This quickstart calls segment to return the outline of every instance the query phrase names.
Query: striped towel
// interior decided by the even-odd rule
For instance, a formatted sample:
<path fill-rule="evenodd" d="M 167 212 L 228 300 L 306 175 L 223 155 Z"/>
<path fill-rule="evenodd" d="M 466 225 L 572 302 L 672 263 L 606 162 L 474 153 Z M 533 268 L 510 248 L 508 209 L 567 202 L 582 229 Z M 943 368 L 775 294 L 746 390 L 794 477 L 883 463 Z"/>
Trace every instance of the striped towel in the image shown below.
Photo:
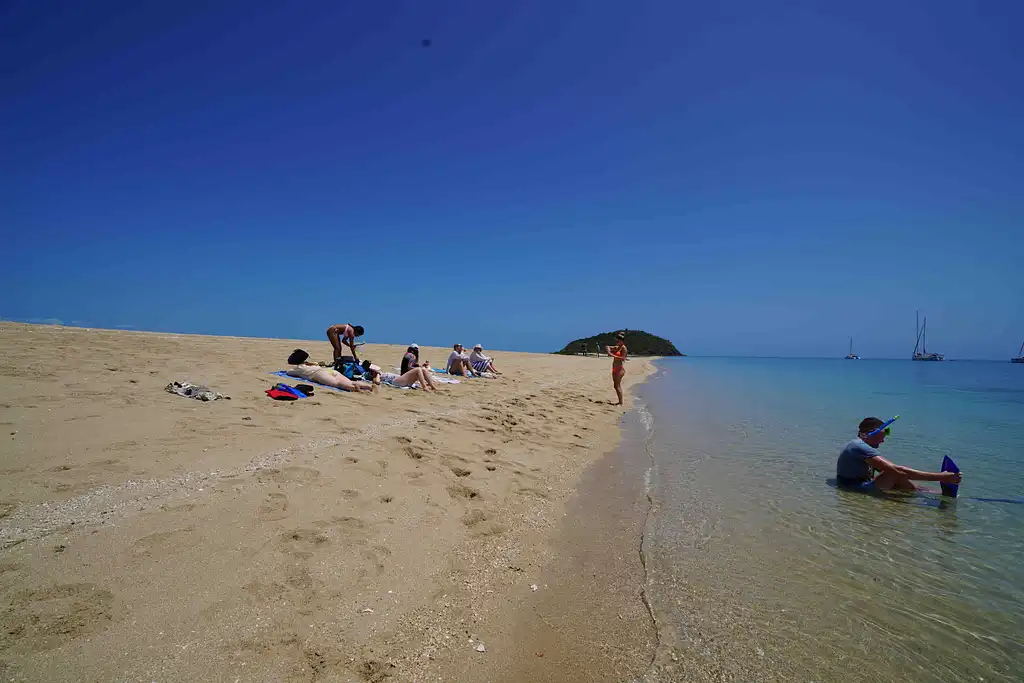
<path fill-rule="evenodd" d="M 488 371 L 490 361 L 481 361 L 472 362 L 472 366 L 475 371 L 482 373 Z"/>

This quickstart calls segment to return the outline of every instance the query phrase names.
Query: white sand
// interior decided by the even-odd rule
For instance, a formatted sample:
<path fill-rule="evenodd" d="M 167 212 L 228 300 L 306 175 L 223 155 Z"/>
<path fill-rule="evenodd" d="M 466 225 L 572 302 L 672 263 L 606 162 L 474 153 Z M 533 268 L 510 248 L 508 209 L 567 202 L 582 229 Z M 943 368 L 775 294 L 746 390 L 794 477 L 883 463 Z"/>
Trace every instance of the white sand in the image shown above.
<path fill-rule="evenodd" d="M 328 343 L 119 332 L 0 323 L 0 606 L 0 680 L 321 681 L 437 680 L 438 670 L 464 670 L 489 634 L 473 632 L 477 611 L 530 590 L 540 557 L 584 468 L 616 444 L 622 408 L 613 408 L 609 361 L 550 355 L 494 352 L 504 378 L 444 386 L 439 394 L 383 388 L 373 396 L 317 390 L 315 397 L 293 402 L 272 401 L 264 395 L 291 349 L 302 346 L 320 360 L 330 355 Z M 164 392 L 171 380 L 190 380 L 230 395 L 232 400 L 203 403 Z M 387 368 L 399 363 L 403 348 L 367 345 L 360 353 Z M 651 372 L 648 360 L 628 363 L 627 386 Z M 448 349 L 423 349 L 423 357 L 442 362 Z"/>

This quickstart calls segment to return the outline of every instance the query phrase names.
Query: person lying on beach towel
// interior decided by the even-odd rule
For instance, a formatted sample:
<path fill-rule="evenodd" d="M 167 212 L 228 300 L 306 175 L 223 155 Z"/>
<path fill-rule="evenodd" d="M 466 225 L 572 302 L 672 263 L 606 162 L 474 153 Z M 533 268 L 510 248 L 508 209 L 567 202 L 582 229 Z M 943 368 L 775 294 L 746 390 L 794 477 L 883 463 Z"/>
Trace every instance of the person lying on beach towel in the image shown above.
<path fill-rule="evenodd" d="M 327 386 L 341 389 L 347 391 L 373 391 L 374 385 L 364 382 L 356 382 L 346 377 L 341 373 L 334 369 L 307 362 L 309 357 L 309 353 L 297 348 L 289 357 L 287 362 L 293 366 L 285 372 L 290 376 L 318 383 Z"/>
<path fill-rule="evenodd" d="M 366 369 L 365 377 L 369 377 L 375 385 L 382 383 L 402 388 L 421 388 L 427 391 L 436 391 L 437 387 L 427 370 L 421 367 L 413 368 L 407 372 L 400 375 L 393 372 L 383 372 L 379 366 L 371 364 Z"/>
<path fill-rule="evenodd" d="M 474 347 L 472 352 L 469 357 L 470 364 L 474 371 L 479 373 L 490 372 L 496 375 L 502 374 L 497 371 L 493 363 L 493 359 L 483 354 L 483 346 L 477 343 Z"/>
<path fill-rule="evenodd" d="M 479 374 L 473 368 L 470 362 L 469 356 L 465 353 L 464 347 L 457 343 L 453 345 L 453 351 L 448 358 L 446 370 L 448 374 L 469 377 Z"/>

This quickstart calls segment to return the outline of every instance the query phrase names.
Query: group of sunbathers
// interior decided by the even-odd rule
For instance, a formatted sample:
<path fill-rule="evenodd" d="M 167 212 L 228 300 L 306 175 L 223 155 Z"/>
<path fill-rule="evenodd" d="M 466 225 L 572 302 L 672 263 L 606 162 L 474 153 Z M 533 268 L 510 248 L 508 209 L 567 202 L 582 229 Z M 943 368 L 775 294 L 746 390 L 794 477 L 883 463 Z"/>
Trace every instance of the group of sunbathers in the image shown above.
<path fill-rule="evenodd" d="M 469 377 L 474 376 L 482 376 L 486 373 L 498 375 L 502 374 L 496 370 L 493 359 L 483 354 L 483 349 L 481 344 L 475 345 L 471 353 L 467 354 L 464 347 L 460 344 L 455 344 L 447 362 L 446 372 L 449 374 Z"/>
<path fill-rule="evenodd" d="M 437 387 L 431 373 L 437 372 L 466 377 L 476 377 L 502 374 L 495 369 L 493 359 L 483 354 L 482 345 L 477 344 L 469 355 L 461 344 L 455 344 L 444 371 L 432 369 L 427 361 L 420 362 L 418 344 L 411 344 L 403 356 L 399 373 L 386 372 L 368 360 L 360 361 L 358 357 L 356 338 L 364 334 L 364 327 L 356 325 L 342 324 L 327 328 L 327 336 L 333 347 L 333 362 L 332 366 L 309 362 L 309 353 L 298 348 L 288 357 L 288 362 L 292 367 L 286 372 L 290 376 L 347 391 L 372 391 L 382 383 L 403 388 L 419 388 L 429 391 L 436 391 Z M 345 354 L 345 345 L 351 354 Z"/>

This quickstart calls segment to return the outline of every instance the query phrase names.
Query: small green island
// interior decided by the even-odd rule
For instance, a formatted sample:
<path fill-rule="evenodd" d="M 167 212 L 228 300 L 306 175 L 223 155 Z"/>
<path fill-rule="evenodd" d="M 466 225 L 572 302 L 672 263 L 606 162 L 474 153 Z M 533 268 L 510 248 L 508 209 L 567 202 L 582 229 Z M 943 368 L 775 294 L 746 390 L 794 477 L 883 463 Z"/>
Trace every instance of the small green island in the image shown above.
<path fill-rule="evenodd" d="M 625 342 L 631 356 L 685 356 L 668 340 L 641 330 L 628 330 L 621 330 L 626 336 Z M 604 354 L 606 347 L 616 345 L 616 336 L 620 330 L 602 333 L 590 337 L 573 340 L 557 353 L 563 355 Z"/>

